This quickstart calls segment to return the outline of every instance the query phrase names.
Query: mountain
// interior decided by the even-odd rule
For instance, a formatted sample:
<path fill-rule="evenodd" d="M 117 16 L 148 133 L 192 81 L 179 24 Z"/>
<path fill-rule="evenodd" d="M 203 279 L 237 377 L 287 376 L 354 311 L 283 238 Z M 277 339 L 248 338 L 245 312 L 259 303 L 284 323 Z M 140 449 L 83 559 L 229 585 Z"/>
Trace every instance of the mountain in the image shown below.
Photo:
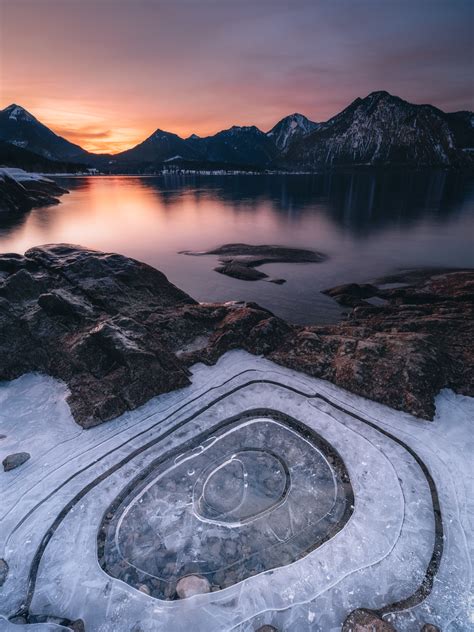
<path fill-rule="evenodd" d="M 279 152 L 273 140 L 255 126 L 232 126 L 231 128 L 223 130 L 211 137 L 192 139 L 192 146 L 200 151 L 208 161 L 223 162 L 246 165 L 267 166 L 276 158 Z"/>
<path fill-rule="evenodd" d="M 93 166 L 106 172 L 123 173 L 154 173 L 168 163 L 192 170 L 193 161 L 197 170 L 205 164 L 205 169 L 257 169 L 318 170 L 342 166 L 367 165 L 390 165 L 446 167 L 474 166 L 474 113 L 465 111 L 446 113 L 430 105 L 415 105 L 381 90 L 357 99 L 341 112 L 324 123 L 316 123 L 297 113 L 285 117 L 266 133 L 254 126 L 233 126 L 206 138 L 193 134 L 185 139 L 175 134 L 158 129 L 149 137 L 134 147 L 115 155 L 93 154 L 57 135 L 20 106 L 13 104 L 0 111 L 0 140 L 48 159 L 63 162 L 75 162 Z M 17 156 L 15 166 L 26 166 L 34 160 L 31 156 Z"/>
<path fill-rule="evenodd" d="M 79 146 L 57 135 L 22 107 L 13 104 L 0 111 L 0 140 L 7 142 L 50 159 L 59 161 L 88 162 L 91 155 Z"/>
<path fill-rule="evenodd" d="M 277 155 L 278 151 L 273 141 L 255 126 L 242 127 L 234 126 L 211 136 L 202 138 L 194 134 L 185 139 L 170 133 L 158 130 L 143 142 L 135 147 L 114 156 L 113 159 L 120 163 L 155 163 L 171 161 L 173 159 L 204 161 L 208 163 L 231 163 L 235 165 L 247 165 L 265 166 L 271 163 Z"/>
<path fill-rule="evenodd" d="M 271 130 L 266 133 L 267 137 L 271 139 L 280 151 L 285 151 L 294 140 L 307 135 L 318 128 L 319 124 L 310 120 L 301 114 L 297 113 L 294 113 L 280 120 Z"/>
<path fill-rule="evenodd" d="M 41 155 L 19 147 L 14 144 L 0 141 L 0 167 L 17 167 L 30 172 L 51 173 L 68 173 L 83 172 L 87 171 L 87 165 L 73 162 L 55 161 L 48 159 Z"/>
<path fill-rule="evenodd" d="M 172 158 L 193 159 L 201 158 L 200 153 L 193 148 L 191 143 L 175 134 L 158 129 L 154 133 L 141 143 L 130 149 L 114 155 L 111 159 L 120 163 L 127 162 L 139 163 L 156 162 L 162 162 Z"/>
<path fill-rule="evenodd" d="M 318 127 L 308 135 L 291 142 L 282 161 L 291 168 L 317 169 L 345 165 L 399 165 L 457 167 L 473 164 L 473 154 L 467 150 L 472 147 L 472 113 L 461 113 L 447 114 L 430 105 L 414 105 L 384 91 L 371 93 L 363 99 L 358 98 L 340 113 Z"/>

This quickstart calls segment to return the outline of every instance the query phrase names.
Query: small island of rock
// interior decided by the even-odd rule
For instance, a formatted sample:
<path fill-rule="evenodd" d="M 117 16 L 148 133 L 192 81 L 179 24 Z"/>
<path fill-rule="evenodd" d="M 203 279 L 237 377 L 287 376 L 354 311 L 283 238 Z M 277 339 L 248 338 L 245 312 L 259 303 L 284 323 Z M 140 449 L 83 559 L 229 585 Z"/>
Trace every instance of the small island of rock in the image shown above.
<path fill-rule="evenodd" d="M 265 279 L 271 282 L 280 284 L 286 281 L 282 279 L 274 279 L 256 268 L 262 265 L 270 263 L 318 263 L 323 261 L 327 258 L 324 254 L 311 250 L 274 245 L 251 245 L 240 243 L 224 244 L 218 248 L 205 251 L 182 251 L 182 254 L 197 256 L 210 255 L 217 255 L 221 264 L 214 268 L 215 271 L 237 279 L 252 281 Z"/>

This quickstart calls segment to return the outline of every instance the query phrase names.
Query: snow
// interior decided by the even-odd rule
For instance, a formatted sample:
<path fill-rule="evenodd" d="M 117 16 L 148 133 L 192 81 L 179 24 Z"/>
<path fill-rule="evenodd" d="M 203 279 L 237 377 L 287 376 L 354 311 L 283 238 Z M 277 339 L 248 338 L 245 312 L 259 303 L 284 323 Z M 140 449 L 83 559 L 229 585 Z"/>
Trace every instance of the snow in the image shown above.
<path fill-rule="evenodd" d="M 266 135 L 271 138 L 275 137 L 274 142 L 281 151 L 287 149 L 290 143 L 295 136 L 304 136 L 315 130 L 319 125 L 316 123 L 311 121 L 301 114 L 295 113 L 284 118 L 273 128 Z"/>
<path fill-rule="evenodd" d="M 141 408 L 85 432 L 73 422 L 66 402 L 67 388 L 62 382 L 34 373 L 0 385 L 0 435 L 0 459 L 15 451 L 30 451 L 31 459 L 18 469 L 0 473 L 0 557 L 6 558 L 11 570 L 0 592 L 0 617 L 10 617 L 25 600 L 29 564 L 50 526 L 57 520 L 40 562 L 29 613 L 84 620 L 88 632 L 111 632 L 116 630 L 221 632 L 228 629 L 249 632 L 268 622 L 284 632 L 338 631 L 344 618 L 355 607 L 381 608 L 413 594 L 422 582 L 436 542 L 432 493 L 416 454 L 433 478 L 439 498 L 444 533 L 443 552 L 431 593 L 410 608 L 385 614 L 401 632 L 419 630 L 424 622 L 436 623 L 444 632 L 458 632 L 470 630 L 468 598 L 471 581 L 472 535 L 469 529 L 473 514 L 471 457 L 474 400 L 445 390 L 438 395 L 436 417 L 432 424 L 356 396 L 333 385 L 281 367 L 239 350 L 224 355 L 214 367 L 194 366 L 191 386 L 153 399 Z M 324 438 L 339 454 L 347 468 L 354 493 L 354 510 L 346 525 L 317 549 L 282 566 L 256 574 L 217 592 L 171 601 L 154 598 L 107 574 L 98 563 L 96 538 L 103 517 L 119 492 L 142 471 L 169 452 L 176 451 L 178 464 L 210 445 L 196 435 L 214 437 L 216 425 L 229 417 L 259 408 L 251 419 L 258 420 L 269 416 L 261 411 L 269 409 L 291 416 Z M 63 628 L 48 623 L 35 625 L 39 632 Z M 1 631 L 15 628 L 0 618 Z M 296 467 L 288 450 L 288 466 Z M 295 518 L 305 507 L 292 509 Z M 228 525 L 230 535 L 239 526 Z"/>
<path fill-rule="evenodd" d="M 32 181 L 52 182 L 51 180 L 38 173 L 28 172 L 24 171 L 23 169 L 10 167 L 0 167 L 0 178 L 7 176 L 17 181 L 17 182 Z"/>
<path fill-rule="evenodd" d="M 12 140 L 11 143 L 12 144 L 18 147 L 22 148 L 26 148 L 28 145 L 29 144 L 27 140 Z"/>
<path fill-rule="evenodd" d="M 175 160 L 182 159 L 182 156 L 178 155 L 173 156 L 163 161 L 166 162 L 170 162 Z"/>

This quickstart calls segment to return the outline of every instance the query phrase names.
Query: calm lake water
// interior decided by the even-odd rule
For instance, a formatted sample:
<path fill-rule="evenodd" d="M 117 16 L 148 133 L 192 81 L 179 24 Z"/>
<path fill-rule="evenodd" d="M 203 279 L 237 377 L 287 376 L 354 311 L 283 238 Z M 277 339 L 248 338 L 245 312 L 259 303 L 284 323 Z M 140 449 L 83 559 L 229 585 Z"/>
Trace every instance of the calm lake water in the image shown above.
<path fill-rule="evenodd" d="M 200 301 L 253 300 L 295 323 L 330 322 L 340 317 L 340 308 L 320 291 L 349 281 L 364 282 L 402 268 L 421 266 L 474 267 L 474 181 L 460 174 L 434 173 L 384 173 L 360 172 L 315 176 L 236 176 L 94 177 L 58 178 L 58 182 L 70 190 L 59 206 L 37 209 L 6 225 L 0 225 L 0 252 L 22 252 L 35 245 L 56 242 L 67 242 L 128 255 L 144 261 L 163 271 L 171 281 Z M 285 285 L 275 285 L 264 281 L 250 282 L 232 279 L 214 272 L 216 257 L 188 257 L 177 252 L 188 249 L 208 249 L 230 242 L 277 244 L 315 249 L 328 254 L 328 260 L 319 264 L 271 264 L 261 268 L 270 275 L 287 279 Z"/>

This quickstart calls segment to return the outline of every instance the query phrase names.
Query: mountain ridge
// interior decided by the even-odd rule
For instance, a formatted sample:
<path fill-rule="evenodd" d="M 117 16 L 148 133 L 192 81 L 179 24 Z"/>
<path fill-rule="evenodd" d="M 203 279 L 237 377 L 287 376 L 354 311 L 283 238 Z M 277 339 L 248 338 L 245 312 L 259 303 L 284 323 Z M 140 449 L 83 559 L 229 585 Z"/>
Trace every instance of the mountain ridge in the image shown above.
<path fill-rule="evenodd" d="M 355 99 L 344 109 L 326 121 L 317 123 L 296 112 L 281 119 L 267 133 L 252 125 L 241 126 L 235 125 L 205 137 L 192 134 L 186 138 L 159 128 L 137 145 L 116 154 L 94 154 L 56 134 L 25 109 L 14 103 L 0 111 L 0 140 L 53 160 L 83 163 L 109 170 L 150 169 L 157 168 L 164 163 L 172 164 L 178 160 L 250 166 L 260 169 L 315 170 L 343 166 L 366 165 L 396 165 L 458 167 L 472 166 L 474 162 L 474 113 L 469 111 L 447 113 L 429 104 L 413 104 L 383 90 Z"/>

